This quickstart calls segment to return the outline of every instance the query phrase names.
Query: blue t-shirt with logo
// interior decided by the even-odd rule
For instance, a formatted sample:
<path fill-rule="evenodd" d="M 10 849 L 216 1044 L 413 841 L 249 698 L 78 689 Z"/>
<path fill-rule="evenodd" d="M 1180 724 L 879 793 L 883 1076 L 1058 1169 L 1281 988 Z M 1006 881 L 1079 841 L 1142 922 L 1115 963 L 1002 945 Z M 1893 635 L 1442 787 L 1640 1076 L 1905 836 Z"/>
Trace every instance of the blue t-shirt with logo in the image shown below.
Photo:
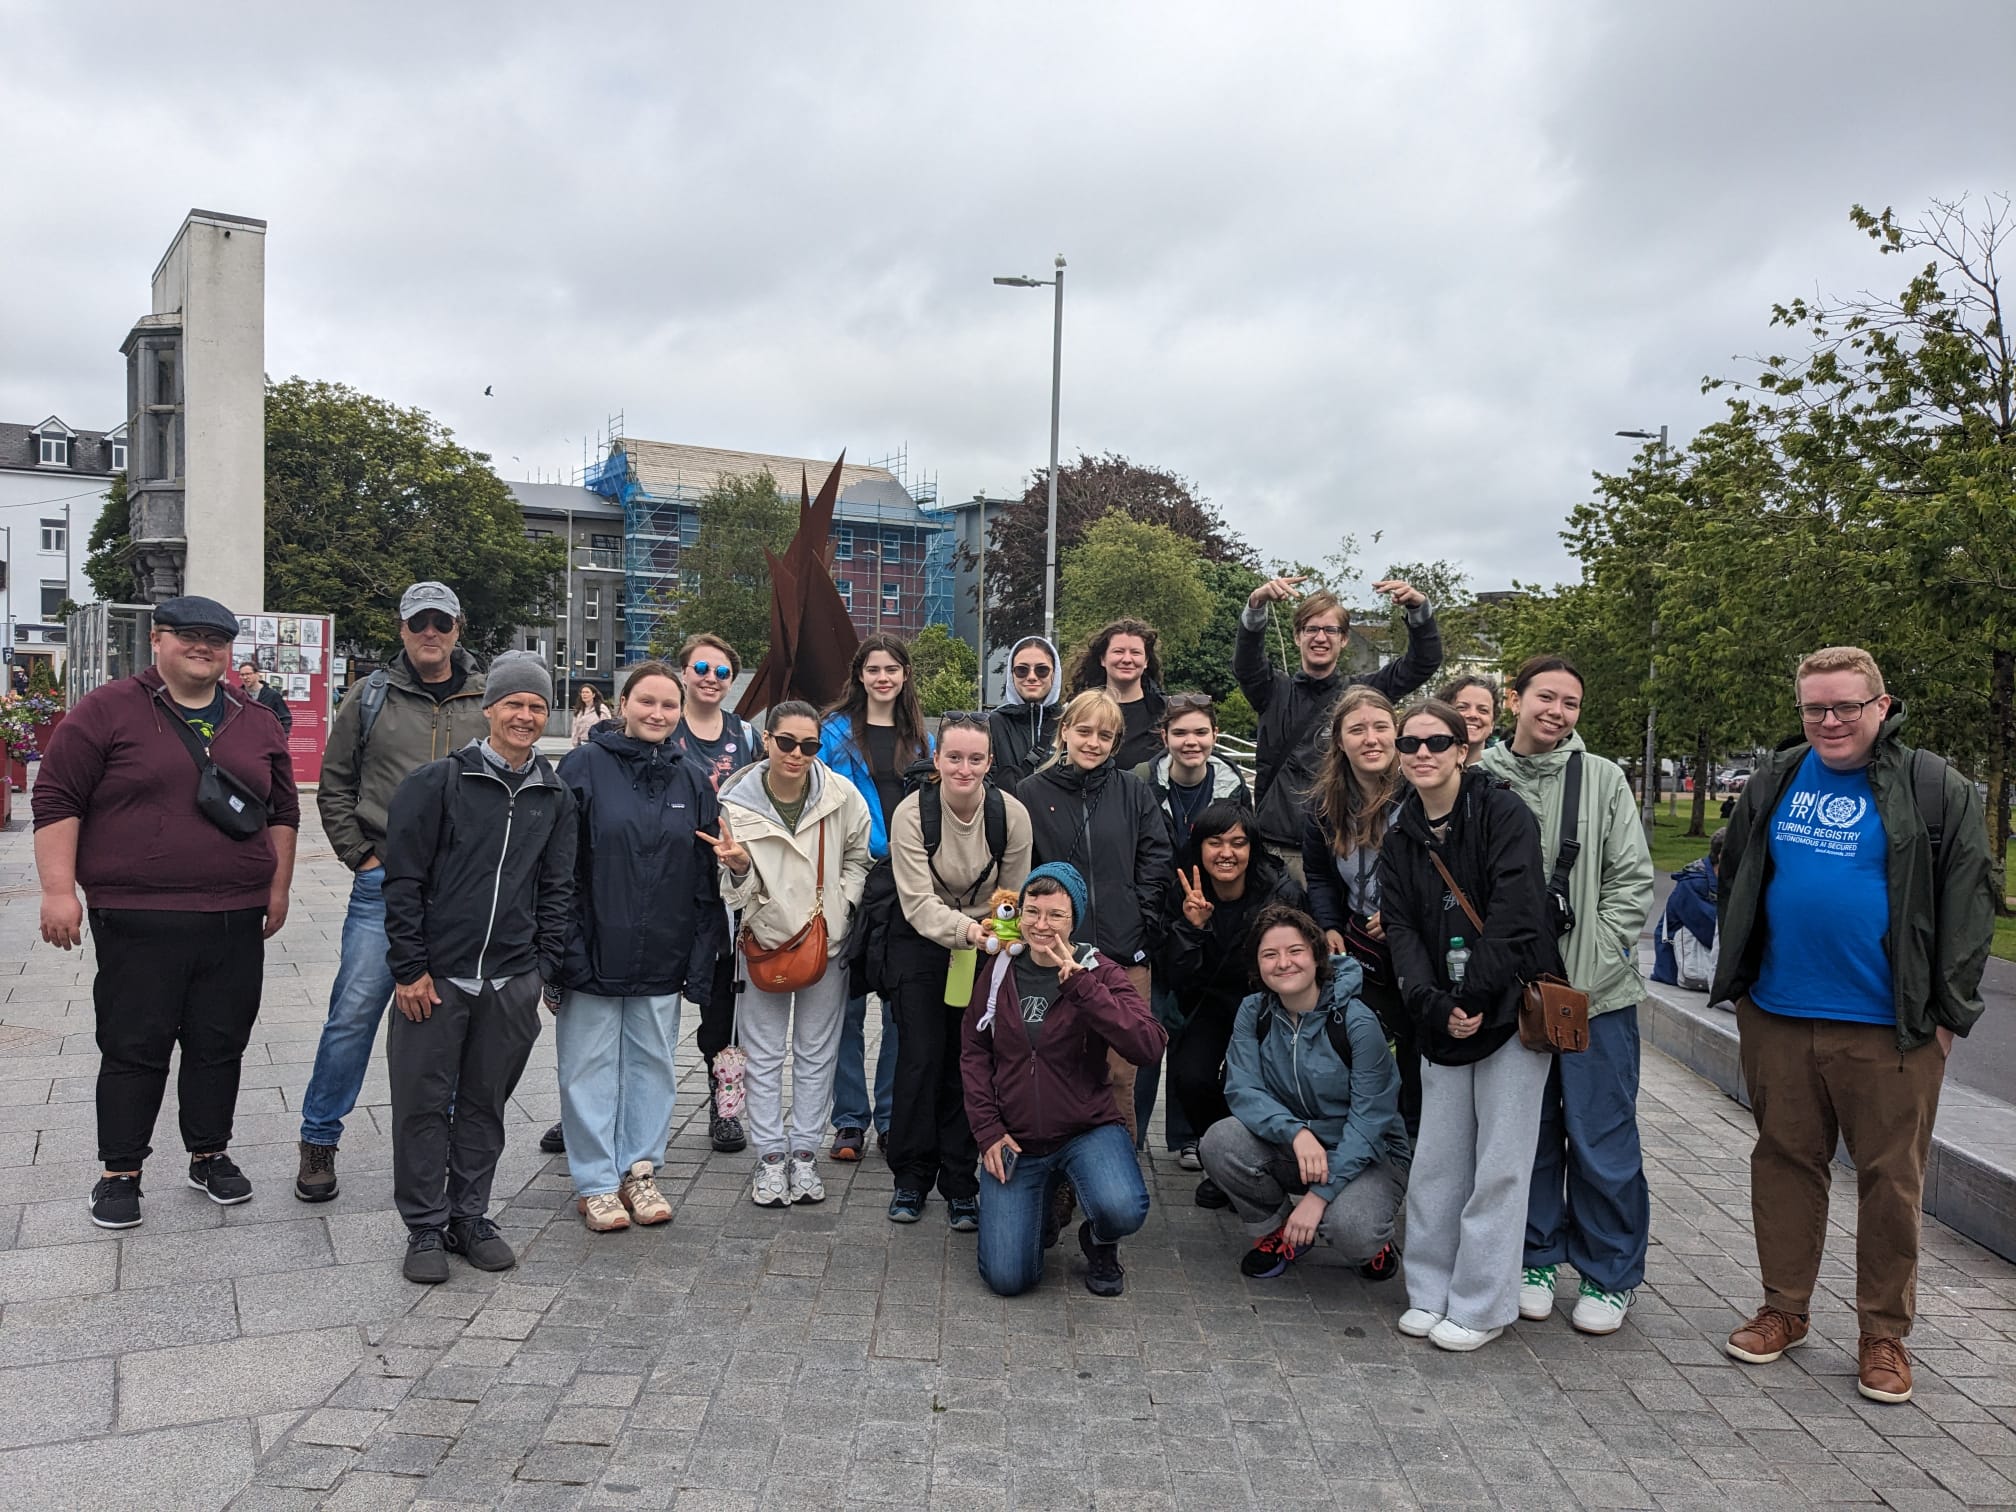
<path fill-rule="evenodd" d="M 1885 833 L 1866 769 L 1837 773 L 1809 751 L 1772 819 L 1769 840 L 1772 874 L 1765 892 L 1766 941 L 1759 975 L 1750 992 L 1756 1006 L 1780 1015 L 1890 1025 L 1896 1024 L 1891 966 L 1884 940 L 1889 927 Z"/>

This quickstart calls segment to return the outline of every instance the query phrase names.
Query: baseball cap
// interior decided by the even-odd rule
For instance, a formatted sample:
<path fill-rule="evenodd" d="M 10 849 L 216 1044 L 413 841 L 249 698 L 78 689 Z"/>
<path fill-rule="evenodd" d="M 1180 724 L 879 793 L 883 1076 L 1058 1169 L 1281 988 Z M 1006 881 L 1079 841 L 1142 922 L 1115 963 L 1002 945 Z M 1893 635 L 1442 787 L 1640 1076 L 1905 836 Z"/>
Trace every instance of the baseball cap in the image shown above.
<path fill-rule="evenodd" d="M 401 620 L 407 620 L 424 610 L 440 610 L 454 617 L 461 617 L 461 607 L 457 595 L 445 584 L 433 579 L 412 584 L 402 595 L 399 610 Z"/>

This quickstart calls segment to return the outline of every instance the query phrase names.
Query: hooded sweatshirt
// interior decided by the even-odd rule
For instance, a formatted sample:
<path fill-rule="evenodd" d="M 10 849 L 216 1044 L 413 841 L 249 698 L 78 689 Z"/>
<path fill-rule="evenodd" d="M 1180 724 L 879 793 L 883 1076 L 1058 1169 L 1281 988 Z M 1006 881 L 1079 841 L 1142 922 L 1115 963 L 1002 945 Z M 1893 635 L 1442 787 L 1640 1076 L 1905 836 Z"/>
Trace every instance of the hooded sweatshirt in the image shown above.
<path fill-rule="evenodd" d="M 824 907 L 830 958 L 841 954 L 872 863 L 869 852 L 871 822 L 867 804 L 855 787 L 816 759 L 808 769 L 805 802 L 795 829 L 784 823 L 763 784 L 771 763 L 767 758 L 729 777 L 718 799 L 732 833 L 751 857 L 751 866 L 739 880 L 723 865 L 720 878 L 723 896 L 761 947 L 774 948 L 793 938 L 811 919 L 821 883 L 817 865 L 822 824 L 825 830 Z"/>
<path fill-rule="evenodd" d="M 1025 636 L 1014 643 L 1009 656 L 1011 695 L 991 713 L 989 723 L 993 763 L 989 773 L 989 782 L 1011 792 L 1047 758 L 1054 747 L 1059 712 L 1062 664 L 1054 645 L 1043 636 Z M 1012 669 L 1016 655 L 1029 646 L 1042 650 L 1052 664 L 1053 673 L 1045 698 L 1034 704 L 1013 695 Z"/>

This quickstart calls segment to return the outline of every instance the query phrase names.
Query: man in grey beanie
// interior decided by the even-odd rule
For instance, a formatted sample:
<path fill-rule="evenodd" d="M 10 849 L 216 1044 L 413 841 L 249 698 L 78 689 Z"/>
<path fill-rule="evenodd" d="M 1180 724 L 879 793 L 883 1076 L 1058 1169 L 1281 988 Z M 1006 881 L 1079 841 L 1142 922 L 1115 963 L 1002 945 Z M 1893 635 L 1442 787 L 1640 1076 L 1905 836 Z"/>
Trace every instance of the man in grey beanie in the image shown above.
<path fill-rule="evenodd" d="M 552 680 L 538 657 L 515 651 L 493 661 L 481 696 L 489 735 L 413 773 L 393 795 L 386 828 L 383 894 L 395 1007 L 388 1032 L 395 1202 L 410 1234 L 402 1273 L 411 1281 L 430 1285 L 448 1279 L 450 1252 L 482 1270 L 503 1270 L 515 1264 L 514 1252 L 487 1215 L 491 1185 L 505 1139 L 503 1116 L 538 1034 L 543 985 L 557 981 L 574 889 L 576 822 L 574 797 L 535 748 L 551 710 Z"/>

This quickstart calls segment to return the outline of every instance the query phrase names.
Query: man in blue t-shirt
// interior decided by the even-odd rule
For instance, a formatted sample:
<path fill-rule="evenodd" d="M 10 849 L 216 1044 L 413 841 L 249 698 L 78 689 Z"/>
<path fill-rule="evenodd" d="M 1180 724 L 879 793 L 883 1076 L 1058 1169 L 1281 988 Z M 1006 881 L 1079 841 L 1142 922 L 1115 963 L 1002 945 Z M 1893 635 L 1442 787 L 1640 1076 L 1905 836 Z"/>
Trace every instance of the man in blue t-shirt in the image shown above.
<path fill-rule="evenodd" d="M 1804 658 L 1794 684 L 1806 743 L 1780 750 L 1746 787 L 1731 823 L 1720 871 L 1721 948 L 1712 997 L 1737 1004 L 1741 1061 L 1758 1133 L 1751 1161 L 1753 1217 L 1765 1303 L 1728 1341 L 1727 1353 L 1747 1363 L 1766 1364 L 1805 1338 L 1827 1223 L 1830 1168 L 1837 1142 L 1844 1140 L 1856 1169 L 1859 1198 L 1856 1247 L 1860 1393 L 1877 1402 L 1904 1402 L 1912 1393 L 1911 1364 L 1902 1342 L 1913 1322 L 1924 1176 L 1947 1053 L 1980 1014 L 1979 982 L 1994 923 L 1986 834 L 1972 785 L 1938 759 L 1910 751 L 1895 736 L 1902 719 L 1872 657 L 1860 648 L 1835 646 Z"/>

